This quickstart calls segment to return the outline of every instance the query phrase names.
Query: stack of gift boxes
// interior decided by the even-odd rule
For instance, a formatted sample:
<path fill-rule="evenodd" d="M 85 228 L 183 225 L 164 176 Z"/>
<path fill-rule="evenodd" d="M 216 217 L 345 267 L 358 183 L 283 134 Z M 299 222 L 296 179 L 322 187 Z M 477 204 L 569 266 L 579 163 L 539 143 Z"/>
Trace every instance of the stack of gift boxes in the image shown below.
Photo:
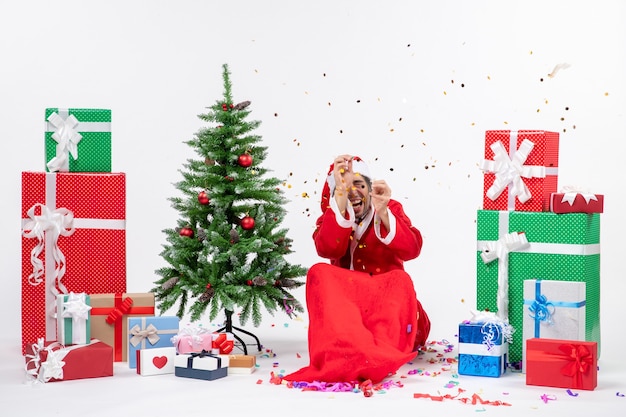
<path fill-rule="evenodd" d="M 125 173 L 111 173 L 111 111 L 106 109 L 71 109 L 51 108 L 45 110 L 45 172 L 22 172 L 22 352 L 25 357 L 27 373 L 40 382 L 113 376 L 113 362 L 126 362 L 141 375 L 177 373 L 178 367 L 201 370 L 183 375 L 210 380 L 225 375 L 231 357 L 235 365 L 242 355 L 230 355 L 234 342 L 227 333 L 209 333 L 211 346 L 178 354 L 175 341 L 181 330 L 176 316 L 155 316 L 155 299 L 153 293 L 127 293 L 126 258 L 126 190 Z"/>
<path fill-rule="evenodd" d="M 494 130 L 486 132 L 484 160 L 481 167 L 484 173 L 483 209 L 477 211 L 477 311 L 489 314 L 487 319 L 462 322 L 459 327 L 459 373 L 469 375 L 500 376 L 508 366 L 514 366 L 526 374 L 526 384 L 585 389 L 595 389 L 600 338 L 600 214 L 603 210 L 603 196 L 569 188 L 558 191 L 559 134 L 555 132 L 528 130 L 521 131 Z M 499 359 L 499 370 L 486 374 L 482 362 Z M 497 349 L 489 348 L 495 344 L 501 347 Z"/>

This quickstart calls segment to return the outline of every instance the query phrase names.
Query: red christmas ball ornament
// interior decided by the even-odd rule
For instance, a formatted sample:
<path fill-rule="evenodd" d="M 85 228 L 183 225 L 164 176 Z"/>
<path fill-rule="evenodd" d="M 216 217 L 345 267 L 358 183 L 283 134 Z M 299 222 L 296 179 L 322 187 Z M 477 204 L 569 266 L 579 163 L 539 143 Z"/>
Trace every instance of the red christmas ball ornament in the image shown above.
<path fill-rule="evenodd" d="M 253 281 L 251 280 L 247 280 L 247 284 L 248 286 L 252 286 L 253 285 Z"/>
<path fill-rule="evenodd" d="M 182 227 L 179 233 L 180 236 L 186 237 L 193 238 L 194 234 L 193 230 L 189 227 Z"/>
<path fill-rule="evenodd" d="M 223 103 L 222 106 L 223 111 L 227 111 L 228 109 L 228 107 L 226 103 Z"/>
<path fill-rule="evenodd" d="M 210 289 L 211 288 L 211 284 L 209 283 L 206 284 L 206 289 Z"/>
<path fill-rule="evenodd" d="M 198 202 L 203 205 L 206 205 L 210 203 L 210 200 L 207 193 L 205 191 L 201 191 L 198 195 Z"/>
<path fill-rule="evenodd" d="M 253 162 L 253 158 L 250 154 L 246 153 L 241 155 L 238 158 L 238 164 L 241 166 L 246 168 L 251 166 Z"/>
<path fill-rule="evenodd" d="M 245 217 L 241 219 L 240 223 L 241 227 L 245 230 L 250 230 L 254 228 L 255 224 L 255 222 L 253 218 L 249 216 L 245 216 Z"/>

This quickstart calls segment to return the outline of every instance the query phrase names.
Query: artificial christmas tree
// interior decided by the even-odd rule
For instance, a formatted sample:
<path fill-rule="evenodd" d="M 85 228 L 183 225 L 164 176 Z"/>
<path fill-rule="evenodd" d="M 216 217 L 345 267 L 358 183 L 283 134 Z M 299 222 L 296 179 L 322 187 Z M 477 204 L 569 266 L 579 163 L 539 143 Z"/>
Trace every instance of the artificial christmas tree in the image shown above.
<path fill-rule="evenodd" d="M 251 318 L 255 327 L 261 324 L 263 307 L 272 314 L 279 309 L 291 316 L 295 312 L 303 312 L 304 308 L 289 291 L 304 284 L 296 278 L 306 275 L 306 268 L 289 263 L 285 258 L 291 251 L 292 240 L 287 237 L 288 230 L 280 227 L 285 214 L 285 198 L 279 186 L 282 180 L 266 175 L 269 171 L 262 166 L 268 148 L 260 145 L 261 138 L 252 132 L 260 125 L 260 121 L 248 121 L 250 101 L 233 104 L 229 68 L 223 64 L 224 95 L 199 118 L 212 125 L 196 132 L 194 139 L 185 142 L 198 153 L 199 159 L 188 159 L 180 171 L 184 179 L 174 185 L 184 196 L 168 199 L 179 213 L 178 227 L 164 230 L 167 241 L 161 255 L 169 265 L 156 271 L 161 278 L 155 282 L 154 293 L 161 311 L 168 310 L 178 303 L 177 315 L 181 318 L 188 312 L 193 322 L 206 313 L 212 321 L 223 311 L 226 316 L 225 330 L 231 333 L 233 328 L 255 337 L 260 351 L 261 347 L 256 336 L 232 325 L 232 316 L 237 308 L 240 322 L 244 326 Z M 236 339 L 245 347 L 243 341 L 235 334 Z"/>

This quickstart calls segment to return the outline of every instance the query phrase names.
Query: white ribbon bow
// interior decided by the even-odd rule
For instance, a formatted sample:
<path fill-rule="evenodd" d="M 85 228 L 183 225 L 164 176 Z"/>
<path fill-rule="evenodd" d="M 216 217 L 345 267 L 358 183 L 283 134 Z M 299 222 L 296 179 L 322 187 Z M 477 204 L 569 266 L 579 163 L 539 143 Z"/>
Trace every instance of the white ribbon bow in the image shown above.
<path fill-rule="evenodd" d="M 497 316 L 495 313 L 487 311 L 480 311 L 472 310 L 472 318 L 468 321 L 471 323 L 478 324 L 483 323 L 481 330 L 483 334 L 483 342 L 487 347 L 488 351 L 492 349 L 494 345 L 494 341 L 498 338 L 499 333 L 502 333 L 503 340 L 510 344 L 512 343 L 512 336 L 514 332 L 514 328 L 509 324 L 508 320 Z"/>
<path fill-rule="evenodd" d="M 27 213 L 29 220 L 24 224 L 22 233 L 24 237 L 38 239 L 37 245 L 31 250 L 31 263 L 33 266 L 33 273 L 30 274 L 28 280 L 31 285 L 39 285 L 44 279 L 44 266 L 39 257 L 45 247 L 44 238 L 52 245 L 52 251 L 53 259 L 48 261 L 54 261 L 55 265 L 55 275 L 54 279 L 59 288 L 62 293 L 68 293 L 61 281 L 66 269 L 64 255 L 58 246 L 58 240 L 59 236 L 69 236 L 74 233 L 74 228 L 73 224 L 74 216 L 72 212 L 65 208 L 59 208 L 55 210 L 51 210 L 38 202 L 29 209 Z M 41 207 L 41 215 L 35 215 L 35 208 Z M 53 285 L 52 289 L 55 294 L 59 293 Z"/>
<path fill-rule="evenodd" d="M 67 318 L 72 318 L 72 343 L 81 343 L 86 333 L 86 328 L 87 322 L 91 308 L 86 302 L 86 294 L 84 293 L 77 294 L 70 292 L 67 299 L 63 304 L 63 308 L 62 317 Z"/>
<path fill-rule="evenodd" d="M 135 325 L 129 332 L 133 335 L 130 340 L 131 344 L 135 347 L 145 339 L 147 339 L 153 345 L 157 343 L 160 338 L 157 333 L 158 333 L 158 329 L 154 325 L 150 324 L 142 331 L 139 325 Z"/>
<path fill-rule="evenodd" d="M 497 241 L 487 243 L 481 253 L 481 257 L 484 263 L 489 263 L 498 258 L 498 309 L 497 316 L 503 320 L 508 320 L 508 255 L 511 251 L 515 251 L 529 247 L 530 245 L 527 240 L 525 233 L 513 232 L 505 235 Z"/>
<path fill-rule="evenodd" d="M 528 139 L 524 139 L 519 147 L 511 157 L 510 157 L 501 141 L 494 142 L 490 147 L 494 153 L 494 161 L 484 160 L 481 165 L 481 170 L 491 173 L 495 173 L 495 179 L 493 184 L 487 191 L 486 196 L 492 200 L 496 200 L 507 187 L 510 186 L 509 192 L 512 196 L 516 196 L 521 203 L 524 203 L 530 199 L 532 195 L 522 178 L 544 178 L 546 174 L 544 166 L 529 165 L 523 165 L 534 146 L 534 143 Z"/>
<path fill-rule="evenodd" d="M 572 206 L 577 195 L 580 194 L 585 200 L 588 205 L 591 200 L 597 201 L 598 200 L 596 195 L 580 188 L 572 186 L 566 186 L 561 190 L 564 194 L 561 202 L 565 203 L 566 202 Z"/>
<path fill-rule="evenodd" d="M 58 171 L 69 172 L 69 155 L 78 160 L 78 150 L 77 146 L 83 136 L 76 129 L 79 123 L 75 116 L 70 115 L 65 119 L 55 112 L 50 115 L 47 120 L 56 128 L 51 138 L 57 142 L 56 149 L 56 156 L 51 159 L 47 164 L 49 171 L 54 172 Z"/>
<path fill-rule="evenodd" d="M 201 327 L 187 327 L 179 330 L 179 334 L 175 335 L 170 339 L 175 346 L 182 338 L 187 336 L 191 338 L 188 342 L 191 347 L 194 343 L 199 344 L 203 343 L 203 339 L 202 335 L 209 333 L 208 329 Z"/>
<path fill-rule="evenodd" d="M 39 338 L 37 342 L 32 345 L 33 355 L 29 354 L 25 355 L 28 360 L 26 364 L 26 373 L 35 380 L 33 381 L 43 383 L 47 382 L 51 379 L 63 379 L 63 367 L 65 363 L 63 360 L 68 352 L 61 344 L 54 342 L 46 347 L 43 338 Z M 42 362 L 41 355 L 41 351 L 46 351 L 47 355 L 46 360 Z M 30 367 L 31 363 L 34 367 Z"/>

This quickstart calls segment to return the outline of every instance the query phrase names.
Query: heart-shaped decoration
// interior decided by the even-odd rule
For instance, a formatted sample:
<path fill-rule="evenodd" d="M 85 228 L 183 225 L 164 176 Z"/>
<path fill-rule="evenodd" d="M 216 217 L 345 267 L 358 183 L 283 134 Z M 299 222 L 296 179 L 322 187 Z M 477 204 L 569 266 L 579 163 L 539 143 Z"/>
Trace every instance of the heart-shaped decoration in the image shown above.
<path fill-rule="evenodd" d="M 165 356 L 155 356 L 152 361 L 155 367 L 159 369 L 161 369 L 167 364 L 168 360 L 169 359 Z"/>

